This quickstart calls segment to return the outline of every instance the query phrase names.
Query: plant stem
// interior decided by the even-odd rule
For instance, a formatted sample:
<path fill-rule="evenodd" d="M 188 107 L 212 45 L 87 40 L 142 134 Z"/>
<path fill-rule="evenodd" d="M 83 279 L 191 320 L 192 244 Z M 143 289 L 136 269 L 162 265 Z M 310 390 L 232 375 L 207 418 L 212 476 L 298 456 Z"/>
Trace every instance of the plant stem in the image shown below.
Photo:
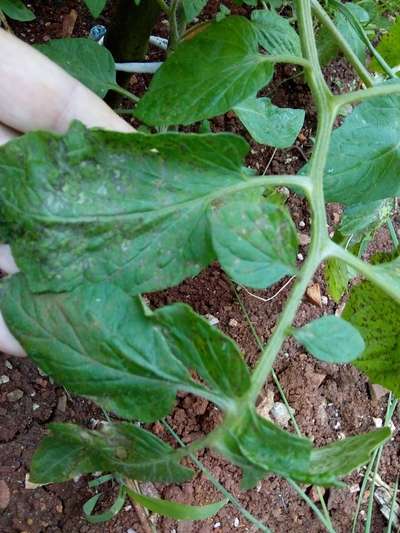
<path fill-rule="evenodd" d="M 178 44 L 180 37 L 178 29 L 177 12 L 180 0 L 172 0 L 169 14 L 170 34 L 169 44 L 168 48 L 171 52 L 175 49 Z"/>
<path fill-rule="evenodd" d="M 336 111 L 331 94 L 327 86 L 320 67 L 314 33 L 311 11 L 311 0 L 295 0 L 295 4 L 302 47 L 303 55 L 310 64 L 310 67 L 306 69 L 306 76 L 312 93 L 317 104 L 318 115 L 318 124 L 315 147 L 310 164 L 310 175 L 312 182 L 312 187 L 309 199 L 313 214 L 312 239 L 309 254 L 303 267 L 298 276 L 287 303 L 273 334 L 264 350 L 252 376 L 252 382 L 249 394 L 251 400 L 255 401 L 267 378 L 272 369 L 275 360 L 287 335 L 288 329 L 292 323 L 307 287 L 320 263 L 326 255 L 327 244 L 329 240 L 324 200 L 323 185 L 323 177 L 333 124 L 336 115 Z"/>
<path fill-rule="evenodd" d="M 399 476 L 397 476 L 395 484 L 393 490 L 393 496 L 390 510 L 388 526 L 386 532 L 387 533 L 391 533 L 394 521 L 396 504 L 398 488 L 399 484 Z"/>
<path fill-rule="evenodd" d="M 399 241 L 397 233 L 393 223 L 392 219 L 389 219 L 387 222 L 387 227 L 389 231 L 392 241 L 394 247 L 396 250 L 399 246 Z"/>
<path fill-rule="evenodd" d="M 164 1 L 166 0 L 156 0 L 158 4 L 162 11 L 164 11 L 168 16 L 170 13 L 170 9 L 169 5 Z"/>
<path fill-rule="evenodd" d="M 195 455 L 189 453 L 189 456 L 195 465 L 204 473 L 207 478 L 217 489 L 222 494 L 230 501 L 249 522 L 253 524 L 261 531 L 268 533 L 272 533 L 270 529 L 245 509 L 236 497 L 227 490 L 212 474 Z M 186 448 L 185 444 L 169 424 L 164 419 L 162 423 L 167 430 L 182 448 Z"/>
<path fill-rule="evenodd" d="M 287 481 L 297 493 L 309 506 L 317 516 L 329 533 L 336 533 L 331 523 L 327 521 L 325 517 L 318 508 L 315 504 L 306 494 L 301 488 L 298 484 L 289 478 L 286 478 Z"/>
<path fill-rule="evenodd" d="M 361 79 L 367 87 L 373 86 L 373 81 L 368 71 L 351 48 L 346 40 L 337 28 L 329 16 L 317 0 L 311 0 L 313 10 L 316 16 L 331 34 L 338 46 L 353 66 Z"/>
<path fill-rule="evenodd" d="M 400 95 L 400 84 L 390 83 L 380 85 L 376 85 L 367 89 L 354 91 L 345 94 L 339 95 L 333 97 L 334 103 L 339 107 L 367 100 L 373 98 L 381 96 Z"/>
<path fill-rule="evenodd" d="M 301 430 L 291 409 L 285 393 L 282 387 L 276 372 L 272 368 L 271 374 L 283 402 L 290 416 L 293 425 L 298 436 L 303 437 Z M 236 297 L 243 314 L 260 350 L 263 350 L 263 345 L 250 318 L 247 310 L 238 292 L 233 284 L 231 284 Z M 322 507 L 325 520 L 330 526 L 333 529 L 330 516 L 320 487 L 317 487 L 318 496 Z M 298 490 L 303 492 L 300 486 L 298 486 Z M 319 518 L 318 513 L 317 516 Z"/>

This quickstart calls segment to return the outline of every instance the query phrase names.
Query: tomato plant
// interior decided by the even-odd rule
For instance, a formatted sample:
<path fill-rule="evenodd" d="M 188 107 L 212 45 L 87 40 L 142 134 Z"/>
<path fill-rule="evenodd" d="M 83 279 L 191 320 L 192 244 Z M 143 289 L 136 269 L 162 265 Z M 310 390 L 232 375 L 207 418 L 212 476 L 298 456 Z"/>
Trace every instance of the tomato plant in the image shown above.
<path fill-rule="evenodd" d="M 326 486 L 342 486 L 341 478 L 369 460 L 372 452 L 391 437 L 387 427 L 316 448 L 309 439 L 286 432 L 257 413 L 255 405 L 286 338 L 291 335 L 311 354 L 324 362 L 353 364 L 373 380 L 400 395 L 398 338 L 400 293 L 399 260 L 396 255 L 367 263 L 355 254 L 356 246 L 390 215 L 392 201 L 399 193 L 400 84 L 386 57 L 373 50 L 382 75 L 375 79 L 364 65 L 369 42 L 359 4 L 330 3 L 338 18 L 335 24 L 318 0 L 296 0 L 284 3 L 293 9 L 294 24 L 276 12 L 274 2 L 252 11 L 250 19 L 227 14 L 186 33 L 184 29 L 207 2 L 158 2 L 172 20 L 169 52 L 146 92 L 134 107 L 133 115 L 154 132 L 127 134 L 88 129 L 75 121 L 64 136 L 42 131 L 30 133 L 1 147 L 0 217 L 2 241 L 9 242 L 21 273 L 2 281 L 0 308 L 9 327 L 38 366 L 73 393 L 87 396 L 122 421 L 105 423 L 100 431 L 82 429 L 73 424 L 53 424 L 32 461 L 31 478 L 38 483 L 61 482 L 80 474 L 99 471 L 115 474 L 124 488 L 130 479 L 180 483 L 194 475 L 180 460 L 207 446 L 242 468 L 244 490 L 271 472 L 295 482 Z M 199 272 L 216 259 L 232 281 L 253 288 L 266 288 L 289 274 L 297 279 L 277 324 L 262 352 L 255 370 L 251 373 L 237 345 L 186 305 L 178 303 L 151 311 L 140 294 L 170 287 Z M 303 70 L 318 112 L 318 125 L 311 159 L 298 175 L 257 175 L 243 165 L 249 147 L 243 138 L 227 133 L 183 133 L 175 129 L 233 110 L 256 141 L 282 148 L 293 143 L 304 121 L 304 111 L 278 108 L 257 93 L 271 81 L 277 63 L 292 64 Z M 172 412 L 177 391 L 185 391 L 210 400 L 224 413 L 221 425 L 191 446 L 174 449 L 136 423 L 156 422 Z M 107 50 L 90 41 L 73 39 L 46 44 L 39 48 L 102 97 L 111 89 L 121 91 L 116 82 L 114 59 Z M 356 273 L 364 279 L 350 289 L 343 316 L 322 317 L 299 329 L 292 326 L 297 309 L 318 267 L 326 262 L 328 287 L 338 299 Z M 266 191 L 282 185 L 307 197 L 312 219 L 312 236 L 308 256 L 300 270 L 296 263 L 298 242 L 294 225 L 287 207 L 271 200 Z M 320 57 L 322 33 L 349 59 L 365 87 L 333 96 L 322 73 Z M 342 226 L 332 239 L 327 231 L 326 202 L 340 202 L 346 206 Z M 349 114 L 335 131 L 334 122 L 345 107 Z"/>

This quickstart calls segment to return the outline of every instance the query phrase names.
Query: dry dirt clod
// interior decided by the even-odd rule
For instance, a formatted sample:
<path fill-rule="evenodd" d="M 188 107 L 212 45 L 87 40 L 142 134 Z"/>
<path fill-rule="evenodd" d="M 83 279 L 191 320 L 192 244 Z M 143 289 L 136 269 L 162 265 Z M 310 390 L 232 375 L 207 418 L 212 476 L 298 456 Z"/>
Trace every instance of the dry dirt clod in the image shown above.
<path fill-rule="evenodd" d="M 8 393 L 7 396 L 8 401 L 13 402 L 15 402 L 19 400 L 23 397 L 24 394 L 22 390 L 18 389 L 15 389 L 15 390 Z"/>
<path fill-rule="evenodd" d="M 386 396 L 389 392 L 389 390 L 385 389 L 385 388 L 378 384 L 370 384 L 369 386 L 372 399 L 372 400 L 377 401 Z"/>
<path fill-rule="evenodd" d="M 1 375 L 0 378 L 0 385 L 8 383 L 10 380 L 10 378 L 6 375 Z"/>
<path fill-rule="evenodd" d="M 77 19 L 78 15 L 76 10 L 72 9 L 69 14 L 65 15 L 63 19 L 62 26 L 62 37 L 65 38 L 71 37 L 73 33 Z"/>
<path fill-rule="evenodd" d="M 229 320 L 229 326 L 233 327 L 237 327 L 239 324 L 237 320 L 233 318 Z"/>
<path fill-rule="evenodd" d="M 259 404 L 256 409 L 258 414 L 262 417 L 268 420 L 271 420 L 270 413 L 271 410 L 274 404 L 274 394 L 272 390 L 267 390 L 266 395 Z"/>
<path fill-rule="evenodd" d="M 322 307 L 321 292 L 320 284 L 316 283 L 311 285 L 307 288 L 306 293 L 307 297 L 311 303 L 320 307 Z"/>
<path fill-rule="evenodd" d="M 7 484 L 4 480 L 0 480 L 0 510 L 4 510 L 8 507 L 10 500 L 10 492 L 9 488 Z"/>
<path fill-rule="evenodd" d="M 309 235 L 302 233 L 298 233 L 298 237 L 300 245 L 303 246 L 309 245 L 311 241 L 311 237 Z"/>

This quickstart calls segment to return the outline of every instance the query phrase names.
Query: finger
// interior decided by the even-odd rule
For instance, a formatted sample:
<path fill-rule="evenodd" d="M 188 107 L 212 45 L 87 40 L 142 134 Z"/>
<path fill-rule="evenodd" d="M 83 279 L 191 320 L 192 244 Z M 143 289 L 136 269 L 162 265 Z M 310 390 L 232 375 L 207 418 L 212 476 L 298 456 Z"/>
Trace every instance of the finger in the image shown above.
<path fill-rule="evenodd" d="M 13 274 L 19 272 L 19 270 L 12 255 L 11 249 L 9 245 L 5 244 L 0 244 L 0 270 L 7 274 Z"/>
<path fill-rule="evenodd" d="M 8 141 L 17 136 L 17 132 L 4 125 L 0 123 L 0 145 L 7 143 Z"/>
<path fill-rule="evenodd" d="M 98 127 L 125 132 L 134 130 L 125 121 L 111 110 L 102 100 L 42 54 L 0 28 L 0 122 L 16 130 L 24 132 L 36 129 L 42 129 L 60 132 L 65 132 L 73 119 L 79 120 L 89 127 Z"/>
<path fill-rule="evenodd" d="M 20 344 L 11 333 L 8 328 L 4 321 L 4 320 L 2 315 L 0 311 L 0 351 L 9 355 L 17 356 L 22 357 L 26 356 L 26 353 Z"/>

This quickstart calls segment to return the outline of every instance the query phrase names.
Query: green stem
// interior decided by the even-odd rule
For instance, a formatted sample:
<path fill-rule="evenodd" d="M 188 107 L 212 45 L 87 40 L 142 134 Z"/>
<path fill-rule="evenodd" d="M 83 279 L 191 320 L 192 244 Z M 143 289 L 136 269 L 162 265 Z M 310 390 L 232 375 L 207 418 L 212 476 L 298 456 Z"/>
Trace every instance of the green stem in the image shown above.
<path fill-rule="evenodd" d="M 331 523 L 327 521 L 325 517 L 318 508 L 315 504 L 305 493 L 298 484 L 289 478 L 286 478 L 287 481 L 302 499 L 306 502 L 316 515 L 329 533 L 336 533 Z"/>
<path fill-rule="evenodd" d="M 236 507 L 239 511 L 249 522 L 253 524 L 261 531 L 265 533 L 272 533 L 268 527 L 261 522 L 242 506 L 242 504 L 222 485 L 194 454 L 189 454 L 189 456 L 193 462 L 205 475 L 208 479 L 217 489 L 223 496 L 229 500 L 232 505 Z M 169 424 L 164 419 L 162 423 L 167 430 L 182 448 L 186 448 L 185 444 Z"/>
<path fill-rule="evenodd" d="M 179 0 L 172 0 L 169 15 L 170 35 L 169 44 L 168 48 L 170 52 L 174 50 L 178 44 L 180 37 L 178 29 L 177 11 L 179 4 Z"/>
<path fill-rule="evenodd" d="M 327 231 L 327 224 L 323 188 L 323 177 L 333 124 L 336 115 L 336 111 L 331 94 L 327 86 L 320 67 L 314 33 L 311 9 L 311 0 L 295 0 L 295 3 L 303 55 L 312 67 L 306 69 L 307 80 L 317 105 L 318 115 L 318 124 L 315 147 L 310 164 L 310 175 L 312 182 L 312 186 L 309 196 L 310 205 L 313 213 L 312 238 L 309 254 L 303 267 L 298 276 L 287 303 L 273 334 L 263 351 L 252 376 L 252 382 L 249 394 L 251 400 L 255 401 L 273 367 L 274 362 L 287 335 L 288 330 L 292 323 L 307 287 L 320 263 L 325 258 L 329 237 Z"/>
<path fill-rule="evenodd" d="M 390 83 L 379 85 L 366 89 L 354 91 L 345 94 L 334 96 L 333 99 L 336 106 L 340 107 L 358 102 L 364 101 L 373 98 L 381 96 L 400 95 L 400 84 Z"/>
<path fill-rule="evenodd" d="M 311 68 L 311 64 L 307 59 L 297 56 L 289 54 L 277 54 L 275 55 L 260 55 L 261 61 L 275 64 L 279 63 L 297 65 L 301 66 L 305 68 Z"/>
<path fill-rule="evenodd" d="M 170 12 L 170 8 L 168 4 L 164 1 L 166 0 L 156 0 L 162 11 L 164 11 L 169 17 Z"/>
<path fill-rule="evenodd" d="M 316 16 L 319 20 L 326 28 L 332 36 L 340 49 L 355 69 L 361 79 L 367 87 L 373 86 L 373 81 L 368 71 L 359 59 L 343 36 L 337 28 L 329 16 L 317 0 L 311 0 L 313 10 Z"/>
<path fill-rule="evenodd" d="M 387 226 L 391 237 L 394 248 L 397 249 L 399 246 L 399 241 L 397 233 L 393 223 L 392 219 L 389 219 L 387 222 Z"/>

